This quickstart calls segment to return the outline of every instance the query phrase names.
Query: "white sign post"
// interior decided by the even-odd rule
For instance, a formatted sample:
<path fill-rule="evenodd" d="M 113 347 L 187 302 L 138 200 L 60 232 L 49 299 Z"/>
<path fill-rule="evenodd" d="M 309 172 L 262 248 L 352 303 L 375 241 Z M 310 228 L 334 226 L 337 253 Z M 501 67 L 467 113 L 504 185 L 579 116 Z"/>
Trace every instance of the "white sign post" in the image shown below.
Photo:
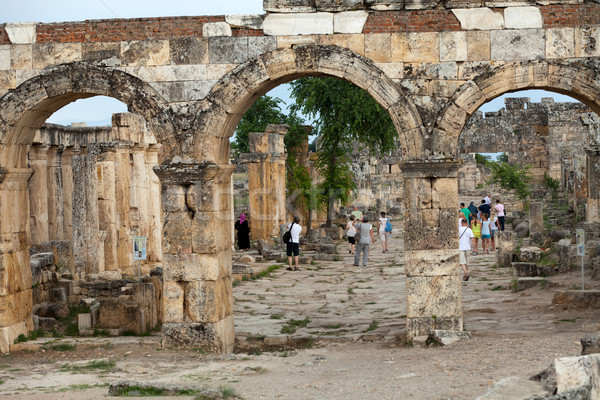
<path fill-rule="evenodd" d="M 133 238 L 133 260 L 138 260 L 138 280 L 142 279 L 141 278 L 141 271 L 140 260 L 146 260 L 147 256 L 147 237 L 138 236 Z"/>
<path fill-rule="evenodd" d="M 576 232 L 576 236 L 577 256 L 581 256 L 581 267 L 582 281 L 581 290 L 584 290 L 584 267 L 585 245 L 585 234 L 583 229 L 577 229 Z"/>

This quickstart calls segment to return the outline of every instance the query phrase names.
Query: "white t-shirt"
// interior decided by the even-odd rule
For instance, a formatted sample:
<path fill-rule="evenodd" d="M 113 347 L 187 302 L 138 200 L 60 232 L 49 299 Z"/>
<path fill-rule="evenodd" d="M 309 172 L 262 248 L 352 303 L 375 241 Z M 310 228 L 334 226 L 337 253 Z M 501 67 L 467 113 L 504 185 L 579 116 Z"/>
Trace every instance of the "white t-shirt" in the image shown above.
<path fill-rule="evenodd" d="M 466 227 L 461 227 L 459 230 L 459 250 L 470 250 L 471 248 L 471 240 L 474 236 L 472 231 L 470 228 Z"/>
<path fill-rule="evenodd" d="M 498 218 L 496 217 L 494 217 L 490 225 L 492 231 L 497 230 L 498 230 L 497 226 L 496 225 L 497 220 L 498 222 Z"/>
<path fill-rule="evenodd" d="M 379 218 L 379 233 L 384 233 L 385 231 L 385 227 L 387 223 L 388 219 L 389 218 Z"/>
<path fill-rule="evenodd" d="M 356 229 L 354 226 L 354 225 L 353 221 L 348 221 L 347 226 L 347 235 L 353 237 L 356 233 Z"/>
<path fill-rule="evenodd" d="M 291 223 L 287 225 L 288 231 L 289 229 L 291 234 L 291 238 L 290 242 L 293 243 L 299 243 L 299 236 L 301 232 L 302 228 L 299 224 L 295 223 L 293 223 L 293 228 Z M 291 226 L 291 231 L 290 229 Z"/>
<path fill-rule="evenodd" d="M 483 200 L 485 200 L 485 203 L 489 205 L 490 203 L 491 205 L 491 198 L 490 200 L 489 196 L 485 196 Z"/>

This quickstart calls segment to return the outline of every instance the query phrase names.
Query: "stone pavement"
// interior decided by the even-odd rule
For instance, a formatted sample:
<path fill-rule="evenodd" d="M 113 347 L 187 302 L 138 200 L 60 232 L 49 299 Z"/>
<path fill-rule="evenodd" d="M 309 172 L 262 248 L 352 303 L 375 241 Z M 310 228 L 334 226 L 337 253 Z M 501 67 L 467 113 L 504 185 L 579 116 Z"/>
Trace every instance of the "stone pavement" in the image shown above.
<path fill-rule="evenodd" d="M 292 338 L 308 337 L 316 339 L 389 341 L 401 336 L 405 330 L 406 298 L 406 278 L 404 270 L 402 234 L 396 233 L 391 237 L 389 253 L 383 254 L 379 240 L 371 248 L 369 264 L 367 268 L 352 267 L 353 257 L 348 253 L 346 241 L 338 245 L 339 261 L 317 261 L 310 265 L 301 265 L 298 272 L 286 271 L 284 267 L 272 272 L 268 277 L 251 281 L 242 281 L 234 289 L 234 319 L 237 338 L 287 337 Z M 559 277 L 548 278 L 548 283 L 519 293 L 512 290 L 514 278 L 512 268 L 496 268 L 494 253 L 471 256 L 470 261 L 471 280 L 461 283 L 463 300 L 464 328 L 474 333 L 514 333 L 554 328 L 565 322 L 551 306 L 553 291 L 562 285 L 551 281 L 563 279 Z M 295 326 L 295 332 L 281 331 L 285 327 L 307 319 L 307 326 Z M 277 264 L 273 261 L 264 266 Z"/>

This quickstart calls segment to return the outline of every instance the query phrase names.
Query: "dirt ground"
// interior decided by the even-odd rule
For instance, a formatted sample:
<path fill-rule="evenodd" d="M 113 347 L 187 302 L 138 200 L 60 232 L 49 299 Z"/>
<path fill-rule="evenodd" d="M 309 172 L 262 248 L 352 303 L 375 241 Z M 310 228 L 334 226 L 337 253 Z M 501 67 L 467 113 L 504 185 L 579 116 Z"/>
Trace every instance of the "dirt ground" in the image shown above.
<path fill-rule="evenodd" d="M 551 304 L 554 291 L 580 285 L 580 271 L 549 278 L 548 283 L 518 293 L 507 289 L 514 278 L 511 270 L 494 268 L 494 254 L 473 256 L 471 280 L 462 284 L 465 329 L 473 333 L 473 339 L 445 347 L 404 346 L 398 341 L 405 329 L 405 280 L 402 257 L 402 239 L 393 234 L 389 253 L 383 254 L 378 242 L 372 248 L 368 268 L 352 268 L 352 257 L 343 243 L 339 248 L 340 260 L 323 261 L 301 266 L 300 272 L 289 272 L 282 268 L 261 279 L 243 282 L 234 288 L 236 335 L 248 352 L 222 355 L 203 354 L 202 350 L 165 350 L 160 347 L 160 337 L 78 339 L 73 351 L 42 350 L 37 347 L 0 356 L 0 398 L 15 399 L 108 399 L 108 385 L 114 381 L 129 380 L 195 385 L 232 391 L 239 397 L 246 399 L 472 399 L 481 395 L 498 380 L 510 376 L 528 377 L 548 367 L 555 358 L 581 354 L 580 338 L 600 332 L 600 310 L 579 310 L 558 308 Z M 262 351 L 260 339 L 267 337 L 274 340 L 288 338 L 302 340 L 303 348 Z M 585 289 L 600 288 L 599 281 L 587 280 Z M 294 326 L 294 321 L 304 320 L 304 325 Z M 73 339 L 60 339 L 58 343 L 73 342 Z M 295 333 L 283 328 L 295 327 Z M 93 360 L 106 360 L 94 365 Z"/>

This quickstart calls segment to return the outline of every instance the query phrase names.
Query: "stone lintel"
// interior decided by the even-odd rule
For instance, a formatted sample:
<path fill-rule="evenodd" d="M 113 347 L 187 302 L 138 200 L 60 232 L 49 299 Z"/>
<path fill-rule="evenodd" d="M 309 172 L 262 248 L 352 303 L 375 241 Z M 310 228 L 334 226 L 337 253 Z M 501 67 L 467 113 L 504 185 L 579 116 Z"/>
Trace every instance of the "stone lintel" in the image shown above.
<path fill-rule="evenodd" d="M 459 159 L 442 159 L 440 160 L 422 160 L 401 162 L 399 166 L 405 178 L 456 178 L 458 175 L 458 171 L 463 161 Z"/>
<path fill-rule="evenodd" d="M 27 168 L 6 168 L 0 167 L 0 184 L 7 182 L 27 182 L 33 173 L 33 169 Z"/>
<path fill-rule="evenodd" d="M 166 183 L 184 185 L 190 185 L 199 182 L 205 183 L 208 182 L 222 182 L 225 178 L 230 177 L 236 167 L 235 165 L 219 165 L 211 163 L 202 163 L 198 164 L 167 164 L 153 167 L 154 171 L 162 183 Z"/>
<path fill-rule="evenodd" d="M 245 153 L 240 155 L 240 161 L 243 163 L 252 163 L 275 162 L 284 161 L 288 158 L 286 153 L 281 154 L 279 153 L 274 154 L 254 153 Z"/>
<path fill-rule="evenodd" d="M 289 130 L 290 129 L 289 125 L 285 124 L 268 124 L 265 130 L 266 133 L 275 133 L 286 134 Z"/>

